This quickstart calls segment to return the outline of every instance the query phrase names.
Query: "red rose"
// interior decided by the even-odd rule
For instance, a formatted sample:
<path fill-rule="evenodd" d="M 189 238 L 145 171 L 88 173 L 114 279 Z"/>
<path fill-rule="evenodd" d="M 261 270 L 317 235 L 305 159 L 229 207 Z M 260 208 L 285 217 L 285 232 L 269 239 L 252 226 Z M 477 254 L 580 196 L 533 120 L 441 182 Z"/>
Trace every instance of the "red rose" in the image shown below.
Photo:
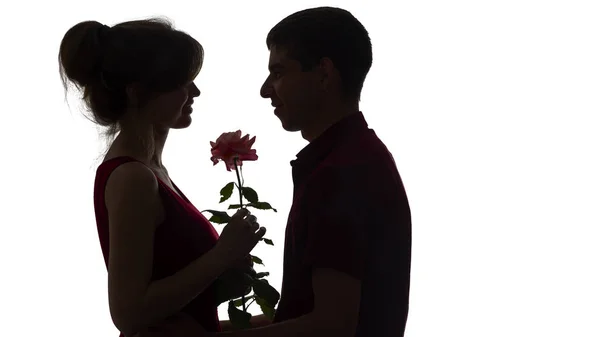
<path fill-rule="evenodd" d="M 235 132 L 228 132 L 224 133 L 214 142 L 210 142 L 212 155 L 211 160 L 215 166 L 221 159 L 224 163 L 225 162 L 227 170 L 230 171 L 235 168 L 234 158 L 238 158 L 236 162 L 238 166 L 242 166 L 242 161 L 252 161 L 257 160 L 256 150 L 252 149 L 256 137 L 249 138 L 248 134 L 241 138 L 241 131 L 239 130 Z"/>

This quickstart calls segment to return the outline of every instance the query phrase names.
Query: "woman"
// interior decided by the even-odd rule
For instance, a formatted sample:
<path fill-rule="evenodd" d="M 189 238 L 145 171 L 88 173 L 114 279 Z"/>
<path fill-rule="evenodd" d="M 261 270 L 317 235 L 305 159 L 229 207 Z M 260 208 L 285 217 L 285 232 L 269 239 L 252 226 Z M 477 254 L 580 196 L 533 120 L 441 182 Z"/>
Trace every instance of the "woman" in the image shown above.
<path fill-rule="evenodd" d="M 208 331 L 220 331 L 217 307 L 223 299 L 217 300 L 215 279 L 234 268 L 250 268 L 248 254 L 266 232 L 247 210 L 241 210 L 234 215 L 219 237 L 210 223 L 189 201 L 172 181 L 162 162 L 162 152 L 170 129 L 181 129 L 190 126 L 193 100 L 201 94 L 193 81 L 201 69 L 203 58 L 203 47 L 188 34 L 174 29 L 168 22 L 154 19 L 126 22 L 110 27 L 94 21 L 81 22 L 67 31 L 60 45 L 59 59 L 61 75 L 66 89 L 69 82 L 79 88 L 95 122 L 105 127 L 114 139 L 96 173 L 94 196 L 98 233 L 108 272 L 109 307 L 114 323 L 122 334 L 132 335 L 182 313 L 194 319 Z M 244 285 L 229 298 L 240 297 L 246 289 Z"/>

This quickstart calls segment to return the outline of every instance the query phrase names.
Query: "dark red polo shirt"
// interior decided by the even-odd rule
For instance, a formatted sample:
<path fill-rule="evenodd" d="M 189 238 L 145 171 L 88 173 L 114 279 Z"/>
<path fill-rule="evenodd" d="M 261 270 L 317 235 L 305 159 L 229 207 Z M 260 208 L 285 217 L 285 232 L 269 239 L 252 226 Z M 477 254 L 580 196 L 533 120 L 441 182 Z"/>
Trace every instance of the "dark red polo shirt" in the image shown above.
<path fill-rule="evenodd" d="M 347 117 L 333 126 L 303 149 L 291 163 L 294 186 L 294 196 L 286 230 L 283 277 L 281 299 L 275 317 L 276 322 L 295 318 L 310 313 L 313 308 L 312 270 L 319 267 L 330 268 L 343 272 L 362 281 L 360 316 L 356 337 L 403 337 L 408 313 L 411 255 L 411 214 L 404 187 L 392 156 L 373 130 L 369 129 L 363 115 L 359 112 Z"/>

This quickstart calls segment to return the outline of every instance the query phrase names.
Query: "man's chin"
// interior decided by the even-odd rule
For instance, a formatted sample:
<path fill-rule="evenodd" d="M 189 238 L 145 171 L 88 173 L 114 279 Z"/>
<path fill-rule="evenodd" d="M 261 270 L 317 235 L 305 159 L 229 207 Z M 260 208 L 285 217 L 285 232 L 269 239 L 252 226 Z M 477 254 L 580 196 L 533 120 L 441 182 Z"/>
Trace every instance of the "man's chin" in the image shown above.
<path fill-rule="evenodd" d="M 295 121 L 290 121 L 290 120 L 281 115 L 280 115 L 276 117 L 278 117 L 281 123 L 282 127 L 285 131 L 292 132 L 296 132 L 302 130 L 300 129 L 302 128 L 298 127 L 298 123 L 293 122 Z"/>
<path fill-rule="evenodd" d="M 300 128 L 293 124 L 285 123 L 287 122 L 282 121 L 282 126 L 285 131 L 292 132 L 296 132 L 301 130 Z"/>

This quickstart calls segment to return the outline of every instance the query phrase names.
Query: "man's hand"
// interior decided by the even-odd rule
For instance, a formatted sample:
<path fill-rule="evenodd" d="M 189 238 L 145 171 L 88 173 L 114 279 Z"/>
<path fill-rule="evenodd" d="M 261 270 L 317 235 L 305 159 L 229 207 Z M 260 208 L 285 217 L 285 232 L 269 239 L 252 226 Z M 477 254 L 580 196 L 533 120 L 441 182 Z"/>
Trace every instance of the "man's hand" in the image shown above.
<path fill-rule="evenodd" d="M 218 337 L 351 337 L 356 335 L 360 305 L 362 281 L 345 273 L 329 268 L 314 268 L 312 278 L 312 285 L 314 296 L 314 308 L 312 312 L 299 317 L 255 328 L 222 332 L 217 334 Z"/>
<path fill-rule="evenodd" d="M 184 313 L 180 313 L 167 319 L 162 323 L 158 325 L 150 327 L 130 337 L 211 337 L 215 336 L 215 333 L 208 332 L 194 319 L 190 316 Z"/>

